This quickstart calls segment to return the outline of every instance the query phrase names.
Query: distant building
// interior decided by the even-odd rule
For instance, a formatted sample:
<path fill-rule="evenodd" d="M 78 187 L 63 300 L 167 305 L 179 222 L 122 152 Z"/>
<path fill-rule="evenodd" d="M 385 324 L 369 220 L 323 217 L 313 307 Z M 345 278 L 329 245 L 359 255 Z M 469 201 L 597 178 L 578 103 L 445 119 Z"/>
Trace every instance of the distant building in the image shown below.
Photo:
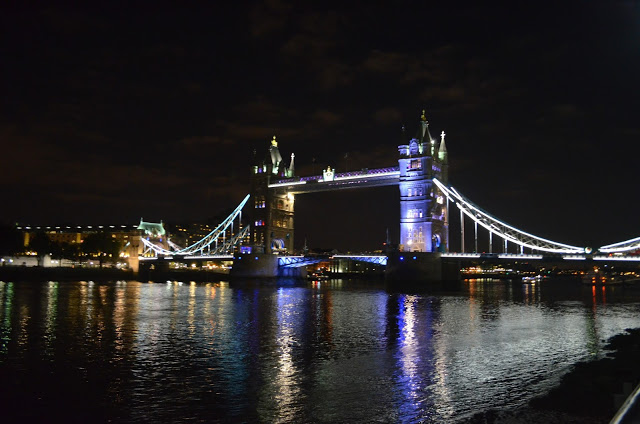
<path fill-rule="evenodd" d="M 39 257 L 30 255 L 19 255 L 17 256 L 4 256 L 0 258 L 0 266 L 10 266 L 33 267 L 39 266 L 43 267 L 47 267 L 58 266 L 59 262 L 51 259 L 50 255 L 44 255 L 43 257 Z"/>
<path fill-rule="evenodd" d="M 56 226 L 16 226 L 16 229 L 22 232 L 23 236 L 23 244 L 26 249 L 37 233 L 42 232 L 46 234 L 53 243 L 80 244 L 90 235 L 102 232 L 108 233 L 123 246 L 120 256 L 123 262 L 126 262 L 132 269 L 137 270 L 138 266 L 138 257 L 142 254 L 144 249 L 140 240 L 140 236 L 144 234 L 151 235 L 155 238 L 158 234 L 165 235 L 166 233 L 162 223 L 148 223 L 141 220 L 139 225 L 97 225 L 75 226 L 68 225 Z"/>
<path fill-rule="evenodd" d="M 216 226 L 212 227 L 210 224 L 194 223 L 179 223 L 170 225 L 171 231 L 171 241 L 176 244 L 182 247 L 190 246 L 203 238 L 211 232 Z"/>
<path fill-rule="evenodd" d="M 100 225 L 72 226 L 68 225 L 64 226 L 21 226 L 19 225 L 15 228 L 23 233 L 23 241 L 24 247 L 28 247 L 29 243 L 38 232 L 42 232 L 46 234 L 52 242 L 59 243 L 80 244 L 88 235 L 103 232 L 109 233 L 115 238 L 125 244 L 129 241 L 131 237 L 140 235 L 137 225 Z"/>

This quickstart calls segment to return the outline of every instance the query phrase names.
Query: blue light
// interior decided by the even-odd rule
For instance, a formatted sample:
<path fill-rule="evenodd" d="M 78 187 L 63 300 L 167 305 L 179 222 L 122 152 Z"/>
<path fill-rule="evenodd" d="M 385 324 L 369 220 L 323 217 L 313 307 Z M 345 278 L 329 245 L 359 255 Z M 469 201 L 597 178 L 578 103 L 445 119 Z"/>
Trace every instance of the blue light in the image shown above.
<path fill-rule="evenodd" d="M 405 260 L 404 259 L 403 255 L 402 257 L 401 255 L 399 259 L 401 260 L 399 261 L 401 261 Z"/>
<path fill-rule="evenodd" d="M 256 260 L 260 259 L 256 256 L 255 259 Z"/>
<path fill-rule="evenodd" d="M 414 256 L 413 259 L 416 260 L 416 256 Z"/>

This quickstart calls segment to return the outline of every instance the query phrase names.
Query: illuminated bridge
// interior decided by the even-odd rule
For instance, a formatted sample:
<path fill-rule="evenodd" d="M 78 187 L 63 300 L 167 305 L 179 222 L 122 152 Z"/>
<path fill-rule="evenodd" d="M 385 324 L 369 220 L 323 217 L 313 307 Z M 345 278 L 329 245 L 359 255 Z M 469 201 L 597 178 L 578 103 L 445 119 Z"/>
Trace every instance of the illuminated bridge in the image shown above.
<path fill-rule="evenodd" d="M 293 152 L 288 165 L 283 162 L 275 136 L 264 159 L 255 156 L 251 181 L 251 192 L 225 220 L 209 234 L 194 244 L 184 248 L 167 241 L 163 245 L 157 241 L 142 238 L 145 250 L 141 260 L 152 260 L 159 257 L 167 259 L 230 258 L 237 251 L 234 266 L 247 267 L 247 275 L 266 267 L 291 270 L 304 267 L 330 258 L 362 261 L 393 268 L 414 261 L 433 262 L 433 258 L 458 259 L 487 259 L 505 261 L 525 260 L 536 261 L 551 258 L 563 261 L 617 261 L 640 262 L 640 256 L 634 255 L 640 248 L 640 237 L 604 246 L 594 249 L 553 241 L 527 232 L 510 225 L 482 209 L 448 183 L 448 155 L 443 130 L 439 140 L 433 139 L 423 110 L 415 137 L 407 137 L 407 144 L 398 145 L 398 165 L 384 168 L 364 169 L 338 173 L 329 166 L 319 175 L 301 177 L 295 176 Z M 398 185 L 400 193 L 400 237 L 397 252 L 387 255 L 337 255 L 326 257 L 295 255 L 294 239 L 295 196 L 309 193 L 390 185 Z M 459 215 L 459 235 L 450 235 L 451 223 L 454 215 Z M 460 245 L 459 252 L 451 252 L 451 237 L 459 237 Z M 242 221 L 242 211 L 248 204 L 250 223 L 246 226 Z M 488 243 L 479 246 L 479 234 L 485 232 L 483 240 L 488 238 Z M 254 261 L 245 260 L 253 254 Z"/>
<path fill-rule="evenodd" d="M 247 195 L 228 217 L 224 220 L 206 236 L 189 246 L 183 248 L 169 240 L 153 239 L 141 235 L 141 241 L 144 247 L 143 255 L 138 258 L 142 261 L 158 260 L 158 257 L 167 260 L 174 260 L 197 259 L 201 260 L 214 259 L 232 259 L 234 250 L 238 246 L 242 244 L 249 234 L 249 227 L 242 227 L 242 211 L 251 196 Z M 237 219 L 236 229 L 234 232 L 234 224 Z"/>

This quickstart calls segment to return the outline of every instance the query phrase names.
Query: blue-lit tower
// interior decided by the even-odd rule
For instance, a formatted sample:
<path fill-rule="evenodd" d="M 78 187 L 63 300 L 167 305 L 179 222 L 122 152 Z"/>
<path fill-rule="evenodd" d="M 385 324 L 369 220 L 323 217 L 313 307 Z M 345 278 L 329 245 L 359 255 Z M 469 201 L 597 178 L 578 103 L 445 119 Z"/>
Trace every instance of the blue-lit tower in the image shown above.
<path fill-rule="evenodd" d="M 441 132 L 441 139 L 437 140 L 432 137 L 429 130 L 429 125 L 423 110 L 416 137 L 410 139 L 407 144 L 403 144 L 398 146 L 400 156 L 399 161 L 400 175 L 399 183 L 400 195 L 400 241 L 399 250 L 406 252 L 444 252 L 448 250 L 448 210 L 445 198 L 433 183 L 434 177 L 446 184 L 448 163 L 446 147 L 444 137 L 446 133 Z M 407 139 L 403 126 L 403 140 Z"/>

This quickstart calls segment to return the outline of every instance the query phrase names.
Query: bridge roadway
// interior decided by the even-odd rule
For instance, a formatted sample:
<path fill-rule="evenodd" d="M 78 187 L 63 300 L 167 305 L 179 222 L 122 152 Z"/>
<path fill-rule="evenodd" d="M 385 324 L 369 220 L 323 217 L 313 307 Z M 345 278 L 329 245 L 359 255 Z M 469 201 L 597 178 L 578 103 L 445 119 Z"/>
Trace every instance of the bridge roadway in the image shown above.
<path fill-rule="evenodd" d="M 385 186 L 398 184 L 400 175 L 399 166 L 376 169 L 365 169 L 358 171 L 339 173 L 329 175 L 320 175 L 298 178 L 280 179 L 267 186 L 271 189 L 274 188 L 284 188 L 288 193 L 297 194 L 336 190 L 341 189 Z"/>
<path fill-rule="evenodd" d="M 633 262 L 640 263 L 640 256 L 606 255 L 601 255 L 595 254 L 591 255 L 581 254 L 520 254 L 498 253 L 445 253 L 441 254 L 442 258 L 470 259 L 511 261 L 524 260 L 579 261 L 584 261 L 591 260 L 604 263 L 611 262 Z"/>
<path fill-rule="evenodd" d="M 564 262 L 581 261 L 594 261 L 600 263 L 614 263 L 627 262 L 640 264 L 640 256 L 606 255 L 590 255 L 548 254 L 544 255 L 534 254 L 485 253 L 441 253 L 440 258 L 445 259 L 476 260 L 490 260 L 500 262 L 509 262 L 525 260 L 530 261 L 560 261 Z M 342 255 L 307 255 L 277 256 L 279 267 L 296 268 L 334 259 L 348 259 L 386 266 L 388 257 L 384 255 L 350 254 Z M 161 257 L 139 257 L 140 261 L 155 261 L 159 259 L 170 260 L 234 260 L 234 255 L 178 255 L 168 256 Z M 411 260 L 413 257 L 411 252 L 398 253 L 404 259 Z"/>

